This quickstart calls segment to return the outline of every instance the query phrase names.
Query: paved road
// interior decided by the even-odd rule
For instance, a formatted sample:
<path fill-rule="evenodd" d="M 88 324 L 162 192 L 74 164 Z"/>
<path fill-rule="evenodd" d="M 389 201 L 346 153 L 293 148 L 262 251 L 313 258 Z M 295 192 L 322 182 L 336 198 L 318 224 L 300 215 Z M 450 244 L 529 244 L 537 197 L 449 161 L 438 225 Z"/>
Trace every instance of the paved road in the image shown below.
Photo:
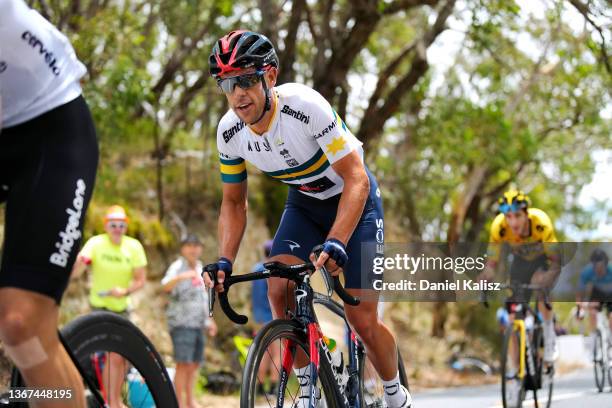
<path fill-rule="evenodd" d="M 612 391 L 610 387 L 606 388 L 603 393 L 596 393 L 592 370 L 584 369 L 559 377 L 555 379 L 555 386 L 551 408 L 612 408 Z M 433 390 L 421 392 L 414 395 L 414 408 L 502 408 L 499 385 L 486 385 L 488 386 L 454 388 Z M 534 407 L 533 401 L 527 400 L 523 407 Z"/>

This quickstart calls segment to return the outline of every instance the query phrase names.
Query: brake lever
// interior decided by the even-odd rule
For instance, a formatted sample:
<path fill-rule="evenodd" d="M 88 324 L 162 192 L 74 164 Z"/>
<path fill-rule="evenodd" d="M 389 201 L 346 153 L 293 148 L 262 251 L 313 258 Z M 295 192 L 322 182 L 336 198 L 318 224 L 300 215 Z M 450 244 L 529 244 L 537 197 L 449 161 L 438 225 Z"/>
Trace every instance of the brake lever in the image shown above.
<path fill-rule="evenodd" d="M 218 268 L 216 264 L 210 264 L 205 266 L 202 275 L 207 272 L 213 283 L 212 287 L 207 288 L 208 294 L 209 317 L 213 317 L 214 310 L 214 306 L 216 299 L 216 290 L 215 288 L 217 284 L 217 276 Z"/>

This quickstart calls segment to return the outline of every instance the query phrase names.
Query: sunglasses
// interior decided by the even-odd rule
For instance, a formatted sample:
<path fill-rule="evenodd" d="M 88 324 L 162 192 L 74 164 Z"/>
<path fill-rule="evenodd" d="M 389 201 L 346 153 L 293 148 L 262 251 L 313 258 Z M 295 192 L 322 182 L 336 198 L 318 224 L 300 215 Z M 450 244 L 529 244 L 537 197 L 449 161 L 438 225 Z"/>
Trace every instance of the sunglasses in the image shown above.
<path fill-rule="evenodd" d="M 248 89 L 258 84 L 261 80 L 264 74 L 264 71 L 259 70 L 253 73 L 236 76 L 227 78 L 221 78 L 217 79 L 217 84 L 222 91 L 227 94 L 232 93 L 236 85 L 242 89 Z"/>
<path fill-rule="evenodd" d="M 517 204 L 519 203 L 514 203 L 508 204 L 509 203 L 505 203 L 499 206 L 499 210 L 502 214 L 506 214 L 509 212 L 517 212 L 521 209 L 521 205 Z"/>
<path fill-rule="evenodd" d="M 108 223 L 108 226 L 112 229 L 123 229 L 127 228 L 127 223 L 122 221 L 112 221 Z"/>

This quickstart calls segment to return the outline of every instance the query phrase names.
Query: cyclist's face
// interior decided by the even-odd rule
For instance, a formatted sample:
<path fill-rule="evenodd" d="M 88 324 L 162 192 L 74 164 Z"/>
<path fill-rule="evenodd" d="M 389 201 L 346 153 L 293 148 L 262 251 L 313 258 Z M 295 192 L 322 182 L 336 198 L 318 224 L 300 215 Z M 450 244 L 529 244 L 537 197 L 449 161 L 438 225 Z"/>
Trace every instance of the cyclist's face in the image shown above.
<path fill-rule="evenodd" d="M 248 124 L 255 122 L 261 114 L 264 108 L 266 100 L 265 93 L 261 81 L 257 81 L 251 88 L 244 89 L 239 86 L 235 86 L 233 90 L 229 93 L 225 93 L 230 107 L 242 121 Z M 275 85 L 277 72 L 274 67 L 264 72 L 264 79 L 269 90 Z M 255 74 L 255 69 L 245 70 L 241 75 Z M 264 118 L 260 123 L 268 123 L 265 115 Z M 266 115 L 272 115 L 272 111 L 267 111 Z"/>
<path fill-rule="evenodd" d="M 193 244 L 189 243 L 184 245 L 181 248 L 181 255 L 186 259 L 191 262 L 193 262 L 197 261 L 200 257 L 202 253 L 202 246 L 198 244 Z"/>
<path fill-rule="evenodd" d="M 595 262 L 593 266 L 596 273 L 599 277 L 602 277 L 606 275 L 607 271 L 607 265 L 605 262 L 601 261 L 602 262 Z"/>
<path fill-rule="evenodd" d="M 526 212 L 522 210 L 516 212 L 510 211 L 505 214 L 506 220 L 514 235 L 517 236 L 524 236 L 528 235 L 528 226 L 529 220 Z"/>

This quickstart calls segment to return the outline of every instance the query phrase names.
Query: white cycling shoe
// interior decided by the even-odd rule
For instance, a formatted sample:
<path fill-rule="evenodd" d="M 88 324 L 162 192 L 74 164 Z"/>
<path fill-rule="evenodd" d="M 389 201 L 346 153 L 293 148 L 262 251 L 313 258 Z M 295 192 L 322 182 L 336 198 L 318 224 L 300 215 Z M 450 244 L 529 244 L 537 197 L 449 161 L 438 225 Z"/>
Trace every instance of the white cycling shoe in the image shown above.
<path fill-rule="evenodd" d="M 397 407 L 390 404 L 389 403 L 386 399 L 387 399 L 387 395 L 385 393 L 385 407 L 392 408 L 413 408 L 412 399 L 410 392 L 402 385 L 400 385 L 400 386 L 403 391 L 405 398 L 403 403 Z"/>
<path fill-rule="evenodd" d="M 507 383 L 505 399 L 506 401 L 506 406 L 509 408 L 513 408 L 518 406 L 519 402 L 521 388 L 519 380 L 514 380 Z"/>
<path fill-rule="evenodd" d="M 551 339 L 545 339 L 544 348 L 544 361 L 547 363 L 552 363 L 558 358 L 559 354 L 558 346 L 556 336 Z"/>

